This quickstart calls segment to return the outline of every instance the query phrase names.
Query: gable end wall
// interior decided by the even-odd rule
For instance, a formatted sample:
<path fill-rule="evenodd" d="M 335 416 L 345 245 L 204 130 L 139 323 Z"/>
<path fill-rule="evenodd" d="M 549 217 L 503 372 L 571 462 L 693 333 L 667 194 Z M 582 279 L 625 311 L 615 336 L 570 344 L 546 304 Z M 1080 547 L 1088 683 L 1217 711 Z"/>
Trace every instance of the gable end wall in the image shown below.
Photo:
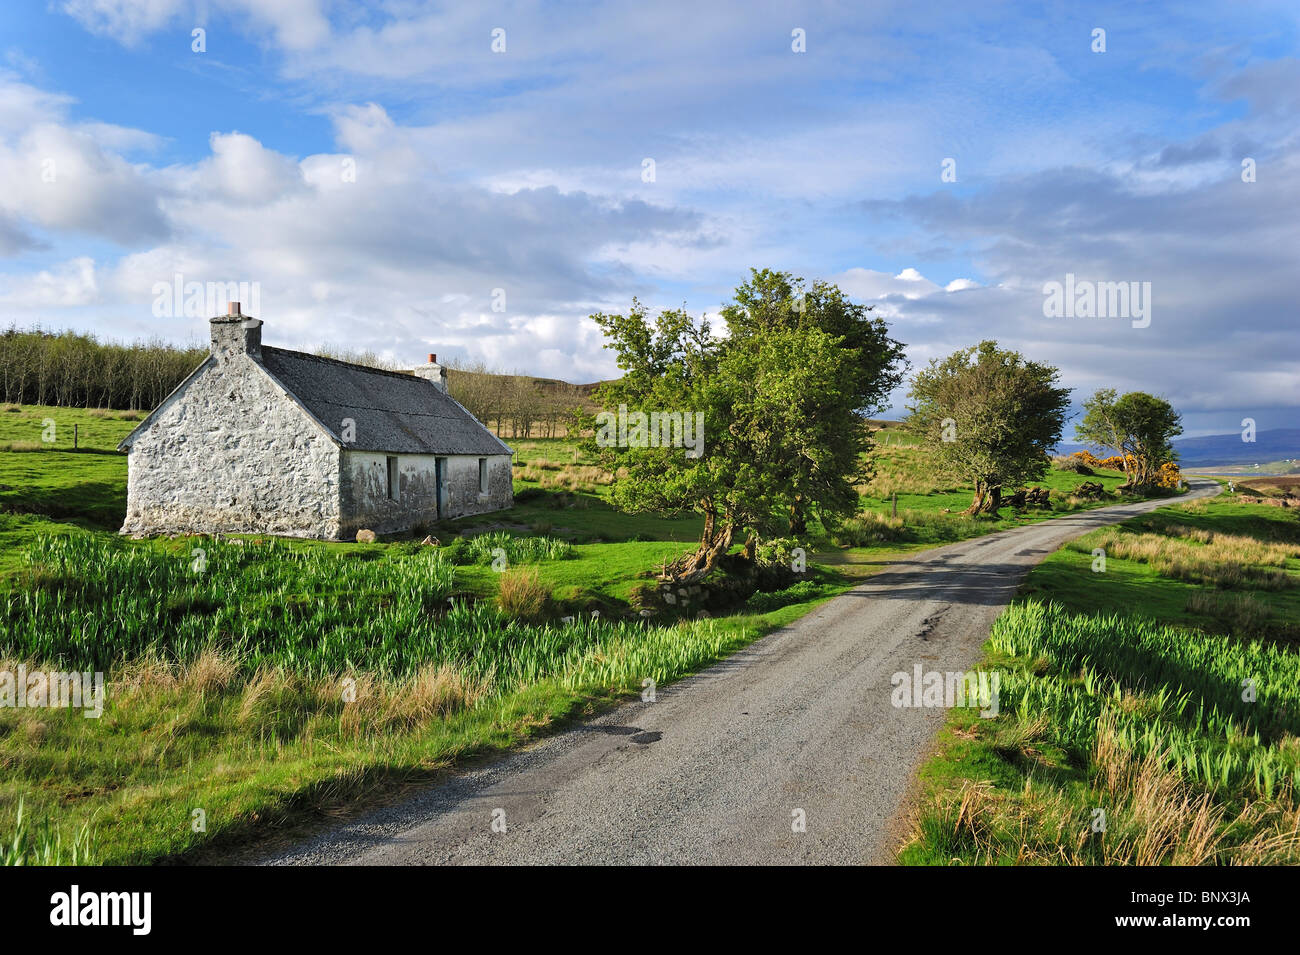
<path fill-rule="evenodd" d="M 247 356 L 236 356 L 217 363 L 197 376 L 133 441 L 129 456 L 127 517 L 121 532 L 131 534 L 192 533 L 259 533 L 331 539 L 340 537 L 341 489 L 341 453 L 337 444 Z"/>

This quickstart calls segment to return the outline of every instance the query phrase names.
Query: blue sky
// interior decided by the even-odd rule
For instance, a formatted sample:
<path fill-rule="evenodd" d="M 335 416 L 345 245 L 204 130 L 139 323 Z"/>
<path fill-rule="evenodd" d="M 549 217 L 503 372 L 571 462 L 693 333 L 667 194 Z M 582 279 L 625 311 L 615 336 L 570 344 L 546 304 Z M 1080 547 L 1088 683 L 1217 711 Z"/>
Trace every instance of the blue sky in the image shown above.
<path fill-rule="evenodd" d="M 989 336 L 1059 366 L 1080 399 L 1101 385 L 1161 392 L 1183 410 L 1190 434 L 1234 430 L 1247 415 L 1264 428 L 1294 426 L 1300 393 L 1294 286 L 1300 258 L 1300 67 L 1295 3 L 949 4 L 510 4 L 332 3 L 325 0 L 61 0 L 0 6 L 0 323 L 86 329 L 108 338 L 204 339 L 203 318 L 155 314 L 157 282 L 257 282 L 268 342 L 377 351 L 401 363 L 436 353 L 581 382 L 616 371 L 588 314 L 641 301 L 713 313 L 753 265 L 834 281 L 887 316 L 915 366 Z M 1151 282 L 1152 322 L 1044 316 L 1043 286 L 1070 273 L 1090 282 Z M 956 182 L 940 178 L 944 159 L 955 162 Z M 1245 158 L 1255 161 L 1256 181 L 1242 182 Z M 493 30 L 504 30 L 505 52 L 492 51 Z M 1093 51 L 1096 28 L 1105 29 L 1105 52 Z M 203 52 L 192 50 L 194 29 L 205 30 Z M 793 50 L 792 31 L 803 30 L 805 52 Z"/>

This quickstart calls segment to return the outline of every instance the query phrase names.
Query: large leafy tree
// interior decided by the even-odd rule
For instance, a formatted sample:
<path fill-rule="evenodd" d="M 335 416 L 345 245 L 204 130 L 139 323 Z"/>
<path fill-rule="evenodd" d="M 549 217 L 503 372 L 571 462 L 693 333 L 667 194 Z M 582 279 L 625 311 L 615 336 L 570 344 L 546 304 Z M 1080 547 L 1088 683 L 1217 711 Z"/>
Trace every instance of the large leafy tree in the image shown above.
<path fill-rule="evenodd" d="M 1076 426 L 1076 439 L 1095 448 L 1111 450 L 1123 458 L 1128 486 L 1136 488 L 1152 485 L 1162 464 L 1177 459 L 1171 440 L 1182 432 L 1181 417 L 1166 400 L 1143 392 L 1130 392 L 1118 397 L 1115 389 L 1100 389 L 1084 403 L 1084 417 Z"/>
<path fill-rule="evenodd" d="M 909 425 L 927 437 L 944 469 L 972 483 L 975 492 L 968 513 L 997 512 L 1003 486 L 1013 487 L 1042 476 L 1048 464 L 1048 453 L 1061 437 L 1070 390 L 1058 387 L 1059 373 L 1055 367 L 1027 360 L 1016 351 L 1000 349 L 995 341 L 987 341 L 933 361 L 911 380 Z"/>
<path fill-rule="evenodd" d="M 725 336 L 715 336 L 707 320 L 696 321 L 683 310 L 663 311 L 655 318 L 636 300 L 627 314 L 593 314 L 617 355 L 622 377 L 601 387 L 598 398 L 603 408 L 704 414 L 703 446 L 698 458 L 677 447 L 595 446 L 605 466 L 617 475 L 611 493 L 616 504 L 630 511 L 699 512 L 705 520 L 699 547 L 666 569 L 671 580 L 688 581 L 705 577 L 736 542 L 744 539 L 751 556 L 759 539 L 787 528 L 791 514 L 815 511 L 828 517 L 850 513 L 857 504 L 854 489 L 869 441 L 859 413 L 864 394 L 885 393 L 899 355 L 896 343 L 886 342 L 893 357 L 876 367 L 864 361 L 860 351 L 874 339 L 861 334 L 862 346 L 802 318 L 752 318 L 749 309 L 733 312 Z M 878 382 L 863 382 L 864 369 L 874 368 Z M 792 300 L 800 291 L 792 285 L 785 294 Z"/>
<path fill-rule="evenodd" d="M 721 309 L 731 337 L 742 341 L 765 337 L 774 332 L 819 333 L 834 339 L 848 363 L 844 391 L 834 402 L 837 414 L 822 413 L 816 422 L 822 446 L 773 462 L 789 489 L 789 531 L 796 535 L 804 534 L 810 510 L 828 517 L 857 506 L 856 492 L 837 477 L 855 470 L 865 448 L 861 425 L 853 416 L 872 416 L 884 409 L 889 393 L 901 383 L 905 367 L 904 346 L 891 338 L 884 319 L 870 315 L 873 307 L 852 302 L 838 286 L 819 280 L 810 285 L 786 272 L 752 269 L 750 278 L 735 289 L 733 301 Z M 775 355 L 778 371 L 783 356 Z"/>

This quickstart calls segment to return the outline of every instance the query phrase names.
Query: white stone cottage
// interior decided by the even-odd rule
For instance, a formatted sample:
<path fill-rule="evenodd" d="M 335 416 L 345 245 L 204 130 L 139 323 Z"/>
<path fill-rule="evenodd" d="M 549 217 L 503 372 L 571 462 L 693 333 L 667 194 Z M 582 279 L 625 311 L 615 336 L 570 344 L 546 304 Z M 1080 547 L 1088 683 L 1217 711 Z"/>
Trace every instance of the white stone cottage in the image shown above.
<path fill-rule="evenodd" d="M 505 508 L 513 504 L 511 450 L 446 393 L 446 374 L 433 355 L 412 374 L 390 372 L 261 344 L 261 320 L 240 315 L 239 303 L 231 303 L 228 315 L 210 319 L 211 353 L 118 447 L 129 453 L 127 513 L 122 533 L 137 535 L 202 532 L 259 533 L 325 539 L 353 539 L 359 529 L 398 534 L 441 520 Z"/>

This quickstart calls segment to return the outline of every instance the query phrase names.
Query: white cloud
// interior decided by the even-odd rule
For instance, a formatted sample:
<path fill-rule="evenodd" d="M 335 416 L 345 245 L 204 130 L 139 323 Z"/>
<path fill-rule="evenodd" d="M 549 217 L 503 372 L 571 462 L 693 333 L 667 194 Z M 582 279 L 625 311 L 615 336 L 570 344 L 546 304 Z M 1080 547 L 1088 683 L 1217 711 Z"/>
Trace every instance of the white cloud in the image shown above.
<path fill-rule="evenodd" d="M 95 264 L 90 257 L 80 257 L 34 273 L 14 276 L 0 276 L 0 303 L 13 308 L 27 309 L 36 308 L 59 308 L 94 305 L 99 303 Z"/>
<path fill-rule="evenodd" d="M 286 50 L 301 50 L 318 46 L 330 36 L 329 23 L 318 0 L 65 0 L 61 8 L 90 32 L 108 36 L 129 47 L 139 44 L 147 35 L 179 22 L 195 26 L 208 26 L 210 14 L 223 14 L 253 37 L 260 31 L 271 31 L 267 38 Z"/>

